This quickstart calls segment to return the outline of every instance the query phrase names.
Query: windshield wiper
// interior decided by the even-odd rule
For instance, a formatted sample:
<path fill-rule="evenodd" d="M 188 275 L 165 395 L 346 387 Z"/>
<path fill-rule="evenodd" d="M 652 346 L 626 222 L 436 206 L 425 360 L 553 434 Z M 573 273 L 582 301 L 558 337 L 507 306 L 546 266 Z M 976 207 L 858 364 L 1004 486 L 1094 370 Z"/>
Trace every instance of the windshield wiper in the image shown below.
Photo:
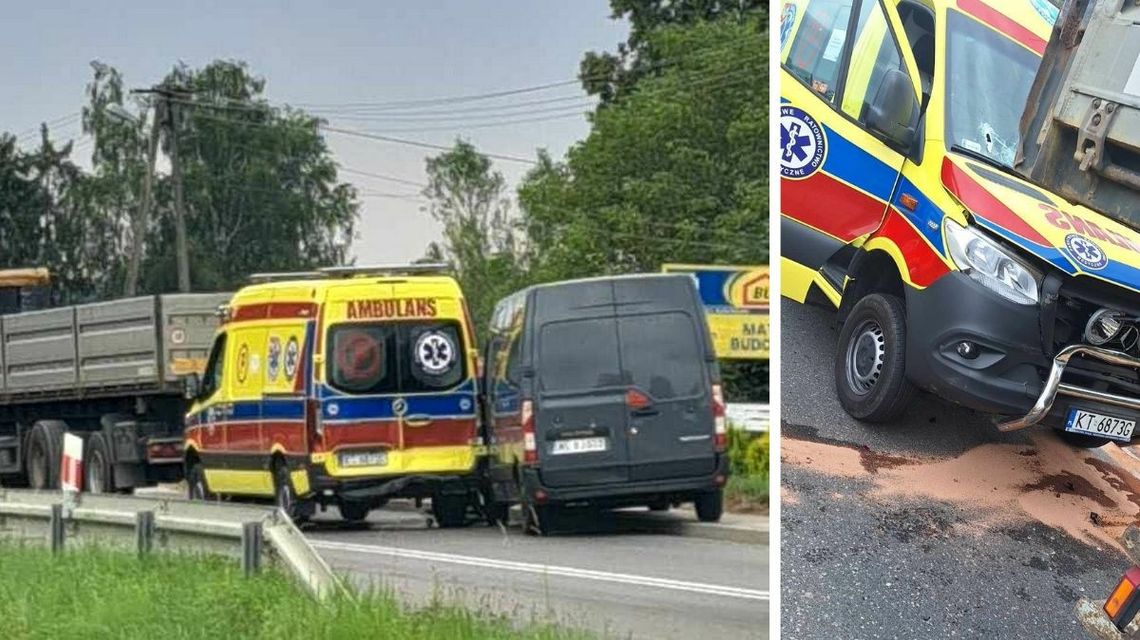
<path fill-rule="evenodd" d="M 957 144 L 953 144 L 950 148 L 950 152 L 955 152 L 988 165 L 1012 176 L 1020 177 L 1013 168 L 983 153 L 969 149 Z"/>

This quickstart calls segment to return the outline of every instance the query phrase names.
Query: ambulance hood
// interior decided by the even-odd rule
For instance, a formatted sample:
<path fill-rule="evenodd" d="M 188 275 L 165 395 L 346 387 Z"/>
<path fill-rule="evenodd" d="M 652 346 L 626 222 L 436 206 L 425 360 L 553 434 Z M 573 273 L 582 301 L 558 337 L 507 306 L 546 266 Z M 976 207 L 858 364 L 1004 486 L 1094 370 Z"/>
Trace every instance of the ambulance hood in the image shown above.
<path fill-rule="evenodd" d="M 1091 209 L 1070 203 L 1030 183 L 996 169 L 965 158 L 947 157 L 942 168 L 942 184 L 965 208 L 979 224 L 1069 274 L 1096 277 L 1135 291 L 1140 291 L 1140 233 Z"/>

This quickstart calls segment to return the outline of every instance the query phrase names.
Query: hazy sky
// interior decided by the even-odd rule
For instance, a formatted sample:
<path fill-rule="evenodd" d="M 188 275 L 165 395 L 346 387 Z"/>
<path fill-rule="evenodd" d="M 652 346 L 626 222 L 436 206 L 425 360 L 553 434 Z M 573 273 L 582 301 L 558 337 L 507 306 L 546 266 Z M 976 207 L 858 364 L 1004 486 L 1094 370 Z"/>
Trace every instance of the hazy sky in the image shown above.
<path fill-rule="evenodd" d="M 56 135 L 63 139 L 80 136 L 76 115 L 84 103 L 84 88 L 91 76 L 90 60 L 99 59 L 120 69 L 131 88 L 158 82 L 177 60 L 197 68 L 216 58 L 241 59 L 266 80 L 271 102 L 313 105 L 313 109 L 339 109 L 339 115 L 328 115 L 331 124 L 448 146 L 460 135 L 484 151 L 533 158 L 537 147 L 547 148 L 557 157 L 588 132 L 586 95 L 575 85 L 496 99 L 423 109 L 405 107 L 380 113 L 345 113 L 344 103 L 381 103 L 493 92 L 574 79 L 581 56 L 586 50 L 614 49 L 627 33 L 626 23 L 609 19 L 608 0 L 358 0 L 331 2 L 212 1 L 191 3 L 106 1 L 70 2 L 0 0 L 0 130 L 24 134 L 44 121 L 62 121 Z M 439 229 L 413 198 L 363 197 L 360 233 L 353 250 L 361 263 L 417 259 Z M 338 161 L 348 168 L 423 182 L 425 150 L 326 134 Z M 417 187 L 346 173 L 340 177 L 373 194 L 417 194 Z M 495 161 L 513 185 L 529 165 Z M 75 156 L 87 166 L 90 145 L 79 140 Z M 21 141 L 35 142 L 31 133 Z"/>

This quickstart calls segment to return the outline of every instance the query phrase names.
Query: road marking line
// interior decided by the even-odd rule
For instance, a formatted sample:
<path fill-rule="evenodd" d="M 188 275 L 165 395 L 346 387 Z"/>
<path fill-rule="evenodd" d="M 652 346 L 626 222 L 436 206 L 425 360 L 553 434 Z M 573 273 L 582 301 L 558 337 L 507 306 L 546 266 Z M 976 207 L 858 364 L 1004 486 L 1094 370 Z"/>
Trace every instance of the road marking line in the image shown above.
<path fill-rule="evenodd" d="M 425 551 L 404 548 L 377 546 L 349 543 L 312 540 L 310 544 L 319 549 L 356 552 L 367 554 L 499 569 L 529 573 L 559 576 L 690 592 L 744 599 L 768 601 L 770 596 L 768 591 L 626 574 L 614 573 L 552 565 L 544 565 Z"/>

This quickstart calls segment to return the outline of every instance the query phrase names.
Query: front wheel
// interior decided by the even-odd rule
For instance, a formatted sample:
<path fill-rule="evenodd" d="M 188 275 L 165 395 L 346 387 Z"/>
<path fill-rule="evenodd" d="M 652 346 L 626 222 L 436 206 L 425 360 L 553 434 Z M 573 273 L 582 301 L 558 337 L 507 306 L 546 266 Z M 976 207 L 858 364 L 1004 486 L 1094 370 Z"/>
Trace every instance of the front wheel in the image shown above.
<path fill-rule="evenodd" d="M 365 521 L 371 510 L 371 506 L 365 502 L 352 502 L 347 501 L 339 503 L 338 508 L 342 519 L 350 523 L 360 523 Z"/>
<path fill-rule="evenodd" d="M 905 373 L 905 355 L 906 339 L 905 308 L 901 299 L 896 296 L 881 294 L 872 294 L 859 301 L 852 310 L 840 332 L 835 360 L 834 374 L 838 398 L 845 411 L 854 418 L 868 422 L 888 422 L 901 414 L 915 393 L 915 387 L 907 379 Z"/>
<path fill-rule="evenodd" d="M 85 465 L 85 489 L 91 493 L 110 493 L 115 491 L 112 466 L 110 462 L 109 451 L 102 433 L 94 433 L 87 439 L 84 467 Z"/>
<path fill-rule="evenodd" d="M 208 489 L 203 468 L 200 462 L 194 462 L 187 472 L 186 480 L 188 489 L 188 499 L 194 501 L 209 501 L 213 499 L 213 496 Z"/>
<path fill-rule="evenodd" d="M 1079 448 L 1093 449 L 1101 447 L 1111 442 L 1111 440 L 1094 436 L 1084 434 L 1058 430 L 1059 435 L 1063 441 L 1072 446 Z"/>
<path fill-rule="evenodd" d="M 464 526 L 467 521 L 468 498 L 466 494 L 458 495 L 448 495 L 436 494 L 432 499 L 431 507 L 433 516 L 441 528 L 455 528 Z"/>

